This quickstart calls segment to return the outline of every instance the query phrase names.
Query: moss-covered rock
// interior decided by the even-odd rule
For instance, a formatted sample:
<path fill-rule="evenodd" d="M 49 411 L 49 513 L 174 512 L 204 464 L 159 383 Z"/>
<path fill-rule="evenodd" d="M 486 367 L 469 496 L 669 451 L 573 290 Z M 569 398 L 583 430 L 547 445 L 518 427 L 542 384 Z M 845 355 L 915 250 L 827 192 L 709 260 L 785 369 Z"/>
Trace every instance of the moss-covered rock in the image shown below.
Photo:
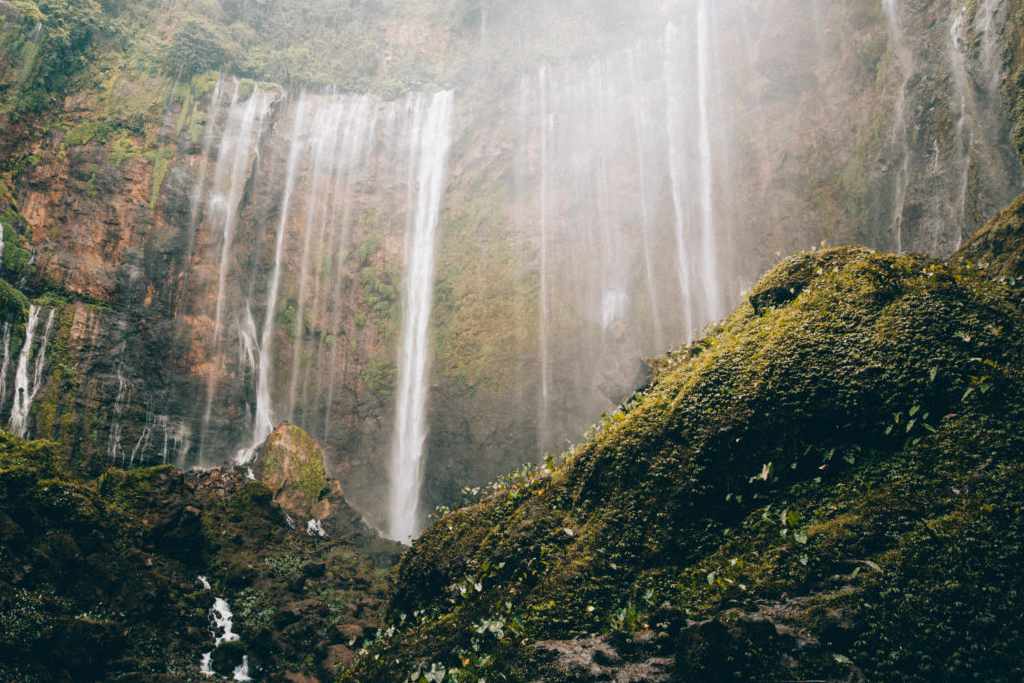
<path fill-rule="evenodd" d="M 1024 316 L 1008 287 L 975 270 L 918 258 L 847 248 L 798 254 L 771 272 L 737 311 L 704 339 L 657 362 L 653 383 L 608 417 L 558 465 L 517 476 L 478 503 L 443 516 L 401 561 L 390 606 L 396 632 L 373 644 L 341 681 L 390 681 L 443 666 L 454 680 L 606 680 L 570 665 L 594 656 L 605 677 L 671 661 L 675 680 L 1017 680 L 1024 672 L 1014 654 L 1024 645 L 1021 613 L 1024 503 L 1021 421 L 1024 416 Z"/>
<path fill-rule="evenodd" d="M 275 502 L 295 519 L 303 523 L 307 520 L 325 518 L 330 511 L 324 500 L 328 492 L 328 486 L 323 451 L 317 442 L 302 429 L 292 424 L 282 424 L 267 439 L 261 448 L 253 467 L 256 477 L 270 488 Z"/>
<path fill-rule="evenodd" d="M 292 529 L 269 488 L 239 469 L 185 473 L 167 466 L 129 470 L 109 469 L 96 480 L 80 480 L 66 469 L 65 447 L 52 441 L 24 442 L 0 431 L 0 681 L 200 680 L 201 655 L 210 651 L 213 669 L 230 674 L 247 656 L 253 676 L 272 679 L 290 670 L 326 676 L 329 649 L 376 628 L 384 572 L 390 557 L 370 532 L 312 538 L 302 529 Z M 215 597 L 221 597 L 234 609 L 233 630 L 241 639 L 216 647 L 211 614 Z M 378 545 L 365 554 L 356 542 Z"/>
<path fill-rule="evenodd" d="M 981 228 L 963 247 L 957 255 L 957 260 L 961 263 L 975 266 L 983 269 L 993 276 L 1014 287 L 1024 286 L 1024 195 L 1020 195 L 1014 202 Z"/>

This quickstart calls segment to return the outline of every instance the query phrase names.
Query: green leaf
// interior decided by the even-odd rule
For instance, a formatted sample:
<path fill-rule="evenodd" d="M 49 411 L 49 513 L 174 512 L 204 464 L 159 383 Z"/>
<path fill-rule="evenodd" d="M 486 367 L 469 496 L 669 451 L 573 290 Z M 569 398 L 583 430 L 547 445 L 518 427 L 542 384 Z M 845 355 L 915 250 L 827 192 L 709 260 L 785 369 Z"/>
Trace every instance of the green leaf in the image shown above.
<path fill-rule="evenodd" d="M 930 382 L 934 383 L 937 377 L 938 372 L 938 368 L 937 367 L 933 367 L 930 371 L 929 375 L 930 381 Z"/>
<path fill-rule="evenodd" d="M 808 537 L 805 531 L 800 531 L 794 532 L 794 540 L 798 543 L 802 545 L 806 545 L 808 541 Z"/>
<path fill-rule="evenodd" d="M 920 406 L 918 405 L 914 405 L 909 411 L 909 416 L 912 417 L 916 415 L 920 410 Z"/>

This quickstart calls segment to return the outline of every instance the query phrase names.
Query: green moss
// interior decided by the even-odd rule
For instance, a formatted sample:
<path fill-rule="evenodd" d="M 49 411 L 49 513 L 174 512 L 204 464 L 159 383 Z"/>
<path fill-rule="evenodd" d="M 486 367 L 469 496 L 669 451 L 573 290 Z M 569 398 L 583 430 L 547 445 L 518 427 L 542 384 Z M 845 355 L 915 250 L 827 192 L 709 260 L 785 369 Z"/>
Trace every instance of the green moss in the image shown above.
<path fill-rule="evenodd" d="M 171 164 L 174 158 L 175 150 L 174 146 L 164 146 L 153 152 L 149 155 L 153 164 L 151 192 L 149 202 L 150 209 L 155 210 L 160 197 L 163 184 L 170 170 Z"/>
<path fill-rule="evenodd" d="M 1014 520 L 1024 483 L 1018 422 L 1024 417 L 1024 378 L 1017 368 L 1024 355 L 1024 317 L 1005 287 L 975 272 L 914 257 L 877 254 L 863 249 L 835 249 L 796 255 L 771 272 L 737 311 L 704 339 L 659 361 L 652 385 L 606 419 L 558 465 L 525 473 L 487 494 L 481 503 L 444 515 L 401 561 L 390 605 L 398 634 L 375 645 L 342 680 L 388 681 L 418 660 L 462 669 L 464 659 L 487 661 L 488 676 L 529 681 L 549 673 L 529 642 L 619 631 L 626 622 L 642 622 L 665 635 L 651 654 L 676 659 L 677 674 L 697 680 L 834 679 L 855 662 L 869 680 L 931 680 L 940 675 L 1013 680 L 1021 671 L 1009 654 L 1021 646 L 1020 579 L 1013 574 L 1024 552 Z M 800 652 L 759 626 L 767 621 L 810 636 L 818 645 Z M 856 624 L 840 643 L 832 633 L 838 607 Z M 507 626 L 503 638 L 481 633 L 477 625 L 498 620 Z M 999 624 L 1001 635 L 992 642 L 984 623 Z M 947 571 L 943 558 L 955 545 L 957 558 Z M 959 552 L 965 538 L 977 539 L 972 551 Z M 999 519 L 977 510 L 1006 508 Z M 948 604 L 979 605 L 979 610 L 944 608 Z M 793 657 L 792 669 L 777 664 L 782 657 Z"/>
<path fill-rule="evenodd" d="M 360 378 L 362 382 L 367 388 L 379 401 L 384 402 L 390 400 L 397 384 L 397 369 L 393 361 L 384 359 L 371 359 L 361 373 Z"/>
<path fill-rule="evenodd" d="M 26 296 L 12 286 L 5 280 L 0 279 L 0 315 L 5 321 L 14 322 L 25 320 L 28 316 L 29 303 Z"/>
<path fill-rule="evenodd" d="M 279 504 L 298 519 L 308 519 L 314 517 L 314 508 L 327 488 L 327 480 L 323 453 L 319 445 L 304 431 L 294 425 L 286 424 L 280 427 L 270 436 L 260 452 L 254 468 L 257 478 L 269 486 Z"/>

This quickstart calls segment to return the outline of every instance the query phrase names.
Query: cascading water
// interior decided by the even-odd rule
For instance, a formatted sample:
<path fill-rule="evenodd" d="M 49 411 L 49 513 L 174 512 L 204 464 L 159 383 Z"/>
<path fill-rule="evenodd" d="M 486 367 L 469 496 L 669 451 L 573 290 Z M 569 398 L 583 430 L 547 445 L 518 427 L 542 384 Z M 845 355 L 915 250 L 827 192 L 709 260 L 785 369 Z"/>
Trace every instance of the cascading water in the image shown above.
<path fill-rule="evenodd" d="M 204 132 L 199 172 L 190 201 L 190 217 L 188 233 L 188 240 L 184 262 L 186 275 L 191 271 L 189 267 L 192 258 L 196 231 L 205 195 L 209 170 L 209 162 L 213 146 L 216 126 L 220 113 L 224 80 L 223 74 L 218 80 L 211 99 L 211 106 Z"/>
<path fill-rule="evenodd" d="M 677 87 L 680 77 L 677 70 L 680 59 L 678 47 L 679 37 L 679 30 L 673 23 L 666 26 L 664 51 L 665 55 L 664 77 L 666 93 L 666 126 L 668 141 L 669 166 L 675 228 L 674 232 L 677 260 L 677 273 L 680 291 L 681 311 L 686 339 L 692 339 L 695 333 L 695 328 L 690 300 L 692 293 L 690 278 L 691 267 L 685 221 L 687 213 L 682 194 L 685 181 L 681 165 L 681 151 L 677 126 L 682 114 L 682 107 Z"/>
<path fill-rule="evenodd" d="M 956 231 L 953 238 L 954 250 L 959 249 L 963 238 L 963 231 L 967 223 L 967 202 L 971 168 L 970 150 L 973 143 L 973 133 L 970 122 L 977 119 L 962 42 L 962 37 L 966 8 L 960 8 L 950 23 L 950 40 L 948 54 L 959 103 L 958 117 L 956 127 L 956 146 L 961 178 L 959 185 L 955 221 L 952 227 Z M 933 246 L 933 251 L 938 251 L 940 246 L 937 241 Z"/>
<path fill-rule="evenodd" d="M 665 342 L 661 309 L 656 281 L 657 276 L 653 252 L 654 246 L 654 238 L 649 198 L 647 156 L 647 143 L 645 132 L 650 126 L 645 93 L 640 89 L 637 72 L 636 55 L 634 51 L 629 51 L 629 65 L 630 85 L 632 90 L 633 132 L 636 140 L 637 174 L 640 190 L 639 199 L 641 214 L 641 236 L 643 245 L 645 282 L 655 345 L 659 349 L 665 348 Z"/>
<path fill-rule="evenodd" d="M 3 326 L 3 352 L 2 363 L 0 363 L 0 410 L 6 401 L 7 378 L 10 364 L 10 354 L 11 326 L 9 322 L 5 322 Z"/>
<path fill-rule="evenodd" d="M 548 265 L 548 137 L 551 124 L 548 109 L 548 71 L 546 66 L 542 66 L 539 72 L 540 130 L 540 185 L 539 189 L 540 217 L 540 243 L 539 340 L 541 375 L 538 422 L 538 439 L 540 443 L 540 452 L 544 452 L 549 434 L 548 424 L 550 409 L 551 375 L 548 329 L 551 316 L 549 290 Z"/>
<path fill-rule="evenodd" d="M 603 58 L 576 63 L 542 66 L 532 79 L 523 79 L 520 91 L 520 145 L 533 153 L 521 155 L 516 185 L 520 205 L 532 206 L 538 247 L 538 439 L 542 452 L 563 446 L 564 439 L 630 394 L 645 375 L 641 358 L 664 351 L 669 339 L 692 339 L 699 328 L 723 314 L 731 288 L 718 248 L 726 223 L 716 216 L 715 176 L 717 84 L 712 6 L 703 3 L 684 37 L 674 24 L 666 28 L 664 40 L 645 42 Z"/>
<path fill-rule="evenodd" d="M 699 0 L 697 26 L 697 39 L 700 178 L 701 192 L 701 228 L 700 239 L 702 262 L 697 271 L 705 304 L 705 321 L 717 320 L 726 313 L 722 295 L 722 282 L 720 278 L 716 248 L 717 235 L 715 230 L 713 197 L 714 189 L 710 115 L 711 101 L 713 50 L 710 27 L 711 0 Z"/>
<path fill-rule="evenodd" d="M 275 241 L 274 263 L 267 298 L 265 317 L 259 349 L 256 389 L 256 410 L 250 447 L 240 450 L 236 457 L 236 462 L 241 465 L 249 464 L 256 450 L 272 432 L 275 426 L 271 393 L 272 347 L 280 282 L 281 263 L 284 251 L 285 232 L 295 186 L 299 160 L 302 154 L 305 141 L 303 135 L 305 120 L 305 95 L 299 98 L 298 111 L 296 115 L 288 164 L 284 195 Z"/>
<path fill-rule="evenodd" d="M 429 102 L 422 96 L 415 98 L 408 173 L 416 181 L 409 184 L 409 227 L 403 325 L 399 356 L 395 435 L 392 447 L 390 503 L 390 534 L 393 539 L 408 542 L 419 532 L 419 497 L 422 480 L 422 464 L 426 434 L 426 405 L 428 389 L 429 322 L 432 304 L 437 230 L 447 170 L 447 161 L 451 141 L 452 93 L 448 91 L 435 94 Z"/>
<path fill-rule="evenodd" d="M 34 342 L 42 308 L 34 304 L 30 308 L 29 317 L 26 327 L 26 335 L 20 354 L 15 376 L 14 395 L 9 424 L 10 431 L 18 437 L 25 437 L 28 430 L 28 420 L 32 404 L 42 384 L 46 353 L 55 318 L 56 310 L 51 308 L 47 317 L 42 338 L 38 345 Z"/>
<path fill-rule="evenodd" d="M 111 426 L 108 441 L 107 457 L 113 461 L 124 460 L 124 456 L 121 446 L 123 426 L 122 419 L 131 390 L 131 386 L 125 377 L 123 371 L 123 365 L 119 363 L 116 375 L 117 387 L 112 412 Z"/>
<path fill-rule="evenodd" d="M 902 75 L 902 79 L 896 93 L 896 102 L 893 117 L 892 140 L 900 150 L 900 163 L 895 183 L 892 232 L 894 236 L 894 245 L 897 252 L 903 252 L 903 215 L 910 170 L 910 144 L 908 138 L 908 128 L 906 120 L 906 91 L 911 77 L 914 71 L 913 57 L 906 44 L 899 12 L 899 0 L 882 0 L 889 28 L 889 35 Z"/>
<path fill-rule="evenodd" d="M 213 185 L 210 189 L 204 224 L 212 231 L 219 228 L 220 253 L 211 349 L 217 350 L 221 340 L 227 283 L 240 206 L 253 163 L 256 157 L 264 120 L 276 95 L 255 88 L 244 103 L 239 104 L 241 85 L 236 79 L 228 113 L 228 119 L 214 172 Z M 204 442 L 209 426 L 212 407 L 217 388 L 218 368 L 209 373 L 207 384 L 207 395 L 202 427 L 202 438 Z M 216 125 L 216 121 L 212 120 L 207 125 Z"/>

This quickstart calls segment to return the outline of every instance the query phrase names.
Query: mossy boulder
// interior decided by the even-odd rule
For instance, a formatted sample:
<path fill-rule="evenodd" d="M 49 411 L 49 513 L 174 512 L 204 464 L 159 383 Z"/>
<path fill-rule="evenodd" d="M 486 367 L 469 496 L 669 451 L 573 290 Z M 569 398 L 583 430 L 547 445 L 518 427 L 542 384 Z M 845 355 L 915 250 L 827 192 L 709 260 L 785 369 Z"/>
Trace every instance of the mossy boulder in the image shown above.
<path fill-rule="evenodd" d="M 259 451 L 253 468 L 256 478 L 273 491 L 273 500 L 297 522 L 305 524 L 307 520 L 326 518 L 330 512 L 330 505 L 326 500 L 329 490 L 325 467 L 323 450 L 315 440 L 299 427 L 286 423 L 278 427 L 267 439 Z"/>
<path fill-rule="evenodd" d="M 702 340 L 657 361 L 652 384 L 604 420 L 561 462 L 514 478 L 484 500 L 441 517 L 401 560 L 390 601 L 395 635 L 381 639 L 342 676 L 342 681 L 389 681 L 444 667 L 453 680 L 567 681 L 624 679 L 639 667 L 662 671 L 666 659 L 678 681 L 783 680 L 1020 680 L 1024 665 L 1016 655 L 1024 645 L 1024 578 L 1017 568 L 1024 559 L 1024 373 L 1024 315 L 1009 287 L 976 270 L 915 257 L 844 248 L 798 254 L 774 269 L 735 312 Z M 570 666 L 564 652 L 595 660 L 601 676 Z"/>
<path fill-rule="evenodd" d="M 979 268 L 1013 287 L 1020 288 L 1024 287 L 1024 195 L 1021 195 L 1010 205 L 987 223 L 965 244 L 956 257 L 959 263 Z"/>

